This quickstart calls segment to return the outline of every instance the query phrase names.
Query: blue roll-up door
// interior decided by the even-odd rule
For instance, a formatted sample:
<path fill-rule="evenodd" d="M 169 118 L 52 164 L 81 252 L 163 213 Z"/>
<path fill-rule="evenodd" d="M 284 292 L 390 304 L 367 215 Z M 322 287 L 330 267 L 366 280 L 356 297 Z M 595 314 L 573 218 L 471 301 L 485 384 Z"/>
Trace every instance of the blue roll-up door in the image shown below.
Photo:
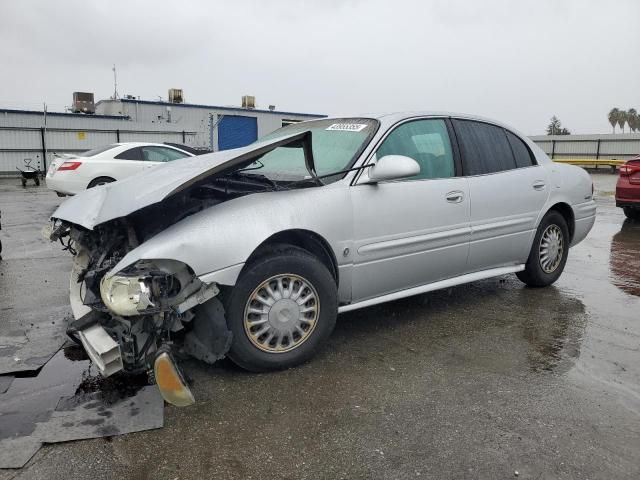
<path fill-rule="evenodd" d="M 257 119 L 252 117 L 229 115 L 224 115 L 218 125 L 218 150 L 224 150 L 231 149 L 245 146 L 253 142 L 257 139 Z"/>

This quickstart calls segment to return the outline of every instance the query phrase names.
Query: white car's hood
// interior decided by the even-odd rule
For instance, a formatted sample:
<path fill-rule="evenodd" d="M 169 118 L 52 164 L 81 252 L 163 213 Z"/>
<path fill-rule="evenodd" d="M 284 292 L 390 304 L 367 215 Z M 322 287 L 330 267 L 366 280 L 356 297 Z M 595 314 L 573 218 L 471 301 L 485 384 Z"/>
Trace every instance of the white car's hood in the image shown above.
<path fill-rule="evenodd" d="M 201 179 L 248 161 L 252 158 L 286 144 L 302 139 L 308 132 L 304 132 L 250 145 L 246 147 L 176 160 L 113 183 L 89 189 L 67 200 L 52 214 L 52 218 L 67 221 L 91 229 L 100 224 L 116 218 L 124 217 L 147 206 L 157 203 Z"/>

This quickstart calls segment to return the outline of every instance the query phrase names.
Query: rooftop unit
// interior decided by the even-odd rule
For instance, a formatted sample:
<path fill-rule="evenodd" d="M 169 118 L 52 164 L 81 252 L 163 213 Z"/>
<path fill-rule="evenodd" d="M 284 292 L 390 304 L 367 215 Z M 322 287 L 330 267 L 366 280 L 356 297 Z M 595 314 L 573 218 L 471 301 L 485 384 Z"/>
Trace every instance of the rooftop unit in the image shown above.
<path fill-rule="evenodd" d="M 183 89 L 171 88 L 168 92 L 168 99 L 169 103 L 174 103 L 179 104 L 184 102 Z"/>
<path fill-rule="evenodd" d="M 245 95 L 243 96 L 242 97 L 242 108 L 253 109 L 255 108 L 255 96 Z"/>
<path fill-rule="evenodd" d="M 75 113 L 81 113 L 94 114 L 95 112 L 94 94 L 87 92 L 73 92 L 73 96 L 72 111 Z"/>

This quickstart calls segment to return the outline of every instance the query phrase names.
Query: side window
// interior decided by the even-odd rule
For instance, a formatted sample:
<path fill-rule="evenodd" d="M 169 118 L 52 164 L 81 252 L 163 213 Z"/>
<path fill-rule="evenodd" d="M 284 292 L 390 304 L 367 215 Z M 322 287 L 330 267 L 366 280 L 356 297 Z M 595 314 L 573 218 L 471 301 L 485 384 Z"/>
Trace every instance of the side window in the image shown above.
<path fill-rule="evenodd" d="M 166 162 L 186 157 L 187 155 L 175 150 L 163 147 L 153 146 L 147 146 L 142 148 L 143 159 L 146 161 L 162 162 Z"/>
<path fill-rule="evenodd" d="M 135 147 L 137 148 L 128 149 L 114 157 L 114 158 L 118 159 L 131 160 L 143 160 L 142 152 L 140 147 Z"/>
<path fill-rule="evenodd" d="M 417 120 L 405 123 L 394 129 L 387 137 L 378 149 L 375 156 L 379 159 L 387 155 L 401 155 L 413 158 L 420 165 L 420 174 L 409 179 L 428 179 L 453 177 L 455 173 L 453 154 L 445 120 L 440 119 L 430 119 L 426 120 Z"/>
<path fill-rule="evenodd" d="M 479 122 L 464 120 L 453 120 L 462 155 L 465 175 L 480 175 L 508 170 L 516 168 L 515 162 L 511 148 L 504 131 L 501 127 Z"/>
<path fill-rule="evenodd" d="M 525 143 L 518 137 L 514 134 L 506 130 L 505 130 L 509 143 L 512 149 L 515 160 L 516 165 L 518 168 L 527 167 L 534 165 L 536 165 L 533 155 Z"/>

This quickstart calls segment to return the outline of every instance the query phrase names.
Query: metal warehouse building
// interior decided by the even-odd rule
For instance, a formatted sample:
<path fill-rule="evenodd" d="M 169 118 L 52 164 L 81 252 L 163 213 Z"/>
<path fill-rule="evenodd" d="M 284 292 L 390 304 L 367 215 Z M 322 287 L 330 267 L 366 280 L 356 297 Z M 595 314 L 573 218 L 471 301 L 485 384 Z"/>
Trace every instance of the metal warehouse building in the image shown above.
<path fill-rule="evenodd" d="M 32 164 L 44 169 L 48 166 L 55 153 L 77 153 L 111 143 L 132 141 L 165 142 L 181 143 L 197 148 L 204 148 L 216 151 L 245 146 L 260 137 L 288 124 L 325 116 L 320 115 L 248 108 L 148 101 L 134 99 L 101 100 L 95 104 L 95 114 L 67 113 L 0 109 L 0 174 L 16 174 L 16 167 L 24 167 L 24 159 L 32 159 Z"/>

